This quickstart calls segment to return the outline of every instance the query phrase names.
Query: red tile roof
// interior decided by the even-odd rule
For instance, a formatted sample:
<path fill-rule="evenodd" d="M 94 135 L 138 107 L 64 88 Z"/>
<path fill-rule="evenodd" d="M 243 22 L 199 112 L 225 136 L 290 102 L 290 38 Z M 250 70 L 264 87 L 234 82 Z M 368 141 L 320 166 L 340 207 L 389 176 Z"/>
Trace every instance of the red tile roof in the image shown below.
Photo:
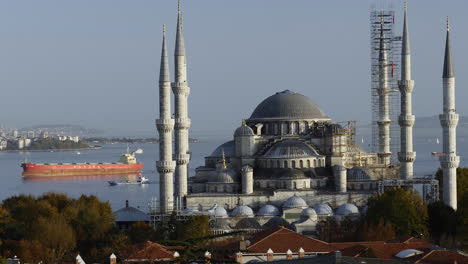
<path fill-rule="evenodd" d="M 335 251 L 335 248 L 331 246 L 326 242 L 304 236 L 286 228 L 282 227 L 275 227 L 275 228 L 263 231 L 255 235 L 251 241 L 251 245 L 246 249 L 250 253 L 266 253 L 270 247 L 275 253 L 285 253 L 289 249 L 293 252 L 298 252 L 301 247 L 303 248 L 305 252 L 328 252 Z"/>
<path fill-rule="evenodd" d="M 463 255 L 455 251 L 447 250 L 432 250 L 422 255 L 417 256 L 415 257 L 419 257 L 417 261 L 413 262 L 415 263 L 434 264 L 455 264 L 453 263 L 463 264 L 468 263 L 468 256 Z"/>
<path fill-rule="evenodd" d="M 128 261 L 135 260 L 153 260 L 168 259 L 172 259 L 175 251 L 168 250 L 165 246 L 149 241 L 146 242 L 138 245 L 137 245 L 132 249 L 132 253 L 130 255 L 127 259 Z"/>

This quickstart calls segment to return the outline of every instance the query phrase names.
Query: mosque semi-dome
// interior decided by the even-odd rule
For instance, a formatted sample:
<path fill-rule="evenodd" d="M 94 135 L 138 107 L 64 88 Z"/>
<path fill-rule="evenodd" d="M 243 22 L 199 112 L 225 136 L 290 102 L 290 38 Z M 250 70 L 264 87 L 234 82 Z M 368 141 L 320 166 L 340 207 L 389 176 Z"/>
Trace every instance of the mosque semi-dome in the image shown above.
<path fill-rule="evenodd" d="M 233 139 L 222 144 L 215 149 L 210 156 L 213 157 L 221 157 L 222 155 L 223 150 L 225 155 L 226 156 L 228 157 L 235 156 L 235 143 Z"/>
<path fill-rule="evenodd" d="M 249 120 L 260 120 L 265 119 L 272 120 L 283 119 L 281 120 L 294 119 L 329 119 L 319 107 L 318 105 L 309 98 L 301 94 L 286 90 L 285 91 L 279 92 L 267 98 L 258 105 L 253 112 Z"/>
<path fill-rule="evenodd" d="M 310 146 L 303 142 L 299 140 L 293 139 L 288 139 L 279 142 L 272 146 L 263 156 L 263 158 L 289 159 L 294 158 L 305 158 L 310 157 L 319 156 L 316 150 L 315 150 Z"/>

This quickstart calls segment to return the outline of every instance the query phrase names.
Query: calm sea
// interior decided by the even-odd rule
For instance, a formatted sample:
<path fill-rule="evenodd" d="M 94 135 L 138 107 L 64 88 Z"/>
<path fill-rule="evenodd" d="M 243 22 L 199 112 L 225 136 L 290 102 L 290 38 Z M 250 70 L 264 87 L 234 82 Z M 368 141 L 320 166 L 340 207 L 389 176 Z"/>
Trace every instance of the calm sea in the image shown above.
<path fill-rule="evenodd" d="M 146 210 L 152 198 L 157 198 L 159 194 L 159 188 L 157 182 L 158 176 L 155 170 L 155 162 L 158 158 L 158 144 L 129 145 L 131 149 L 143 148 L 143 154 L 137 155 L 137 159 L 144 164 L 143 174 L 153 182 L 147 185 L 128 185 L 110 186 L 107 181 L 114 180 L 124 180 L 128 178 L 120 176 L 92 176 L 25 179 L 21 177 L 22 170 L 19 165 L 24 161 L 51 163 L 62 162 L 116 162 L 122 153 L 126 152 L 126 144 L 115 144 L 113 145 L 103 145 L 102 150 L 92 150 L 60 152 L 36 152 L 10 153 L 0 152 L 0 200 L 19 194 L 27 194 L 38 195 L 48 192 L 57 192 L 64 193 L 72 197 L 78 197 L 82 194 L 92 194 L 105 201 L 109 201 L 115 211 L 125 205 L 125 200 L 129 200 L 130 205 Z M 441 128 L 437 129 L 415 129 L 415 150 L 417 154 L 417 159 L 415 165 L 415 174 L 421 176 L 434 173 L 439 165 L 438 159 L 431 156 L 431 152 L 441 151 L 442 144 L 436 144 L 436 138 L 440 138 Z M 227 140 L 218 140 L 211 139 L 191 144 L 192 158 L 190 165 L 190 175 L 194 175 L 195 168 L 203 164 L 203 157 L 210 154 L 217 146 Z M 461 158 L 461 166 L 468 166 L 468 146 L 467 129 L 458 129 L 458 151 Z M 358 142 L 364 141 L 363 146 L 367 149 L 371 139 L 364 130 L 357 138 Z"/>

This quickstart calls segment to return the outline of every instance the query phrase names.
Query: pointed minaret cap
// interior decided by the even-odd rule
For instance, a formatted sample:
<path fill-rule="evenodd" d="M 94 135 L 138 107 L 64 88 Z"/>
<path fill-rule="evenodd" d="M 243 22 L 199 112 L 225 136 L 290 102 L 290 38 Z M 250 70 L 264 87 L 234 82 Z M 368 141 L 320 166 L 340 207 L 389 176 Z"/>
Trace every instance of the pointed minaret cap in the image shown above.
<path fill-rule="evenodd" d="M 166 41 L 166 26 L 164 23 L 163 28 L 163 36 L 162 47 L 161 56 L 160 73 L 159 82 L 170 82 L 169 66 L 167 54 Z"/>
<path fill-rule="evenodd" d="M 291 255 L 292 255 L 292 252 L 289 248 L 286 253 L 286 254 Z"/>
<path fill-rule="evenodd" d="M 274 253 L 270 247 L 267 251 L 268 254 L 273 254 Z"/>
<path fill-rule="evenodd" d="M 183 32 L 182 17 L 180 5 L 180 0 L 178 0 L 178 10 L 177 29 L 176 38 L 175 55 L 178 56 L 184 56 L 185 54 L 185 48 Z"/>
<path fill-rule="evenodd" d="M 110 256 L 111 259 L 116 259 L 116 256 L 113 252 Z"/>
<path fill-rule="evenodd" d="M 305 252 L 303 248 L 302 247 L 299 249 L 299 252 L 302 252 L 300 253 Z"/>
<path fill-rule="evenodd" d="M 403 31 L 402 42 L 402 55 L 406 55 L 410 54 L 410 44 L 407 20 L 407 1 L 405 0 L 404 17 Z"/>
<path fill-rule="evenodd" d="M 443 74 L 443 78 L 451 78 L 455 77 L 454 69 L 453 64 L 451 53 L 450 40 L 450 30 L 449 19 L 447 16 L 447 22 L 446 27 L 447 25 L 446 41 L 445 52 L 444 63 Z"/>

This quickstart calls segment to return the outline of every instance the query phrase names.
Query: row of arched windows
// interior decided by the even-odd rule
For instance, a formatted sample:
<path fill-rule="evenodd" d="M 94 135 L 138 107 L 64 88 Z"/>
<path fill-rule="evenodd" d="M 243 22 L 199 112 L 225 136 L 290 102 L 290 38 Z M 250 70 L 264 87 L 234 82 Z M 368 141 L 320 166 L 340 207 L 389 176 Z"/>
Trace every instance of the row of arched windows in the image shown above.
<path fill-rule="evenodd" d="M 299 159 L 301 160 L 293 159 L 295 160 L 287 159 L 272 159 L 260 160 L 258 165 L 264 168 L 288 168 L 297 169 L 308 168 L 325 167 L 325 159 L 323 158 L 315 158 L 311 159 Z"/>

